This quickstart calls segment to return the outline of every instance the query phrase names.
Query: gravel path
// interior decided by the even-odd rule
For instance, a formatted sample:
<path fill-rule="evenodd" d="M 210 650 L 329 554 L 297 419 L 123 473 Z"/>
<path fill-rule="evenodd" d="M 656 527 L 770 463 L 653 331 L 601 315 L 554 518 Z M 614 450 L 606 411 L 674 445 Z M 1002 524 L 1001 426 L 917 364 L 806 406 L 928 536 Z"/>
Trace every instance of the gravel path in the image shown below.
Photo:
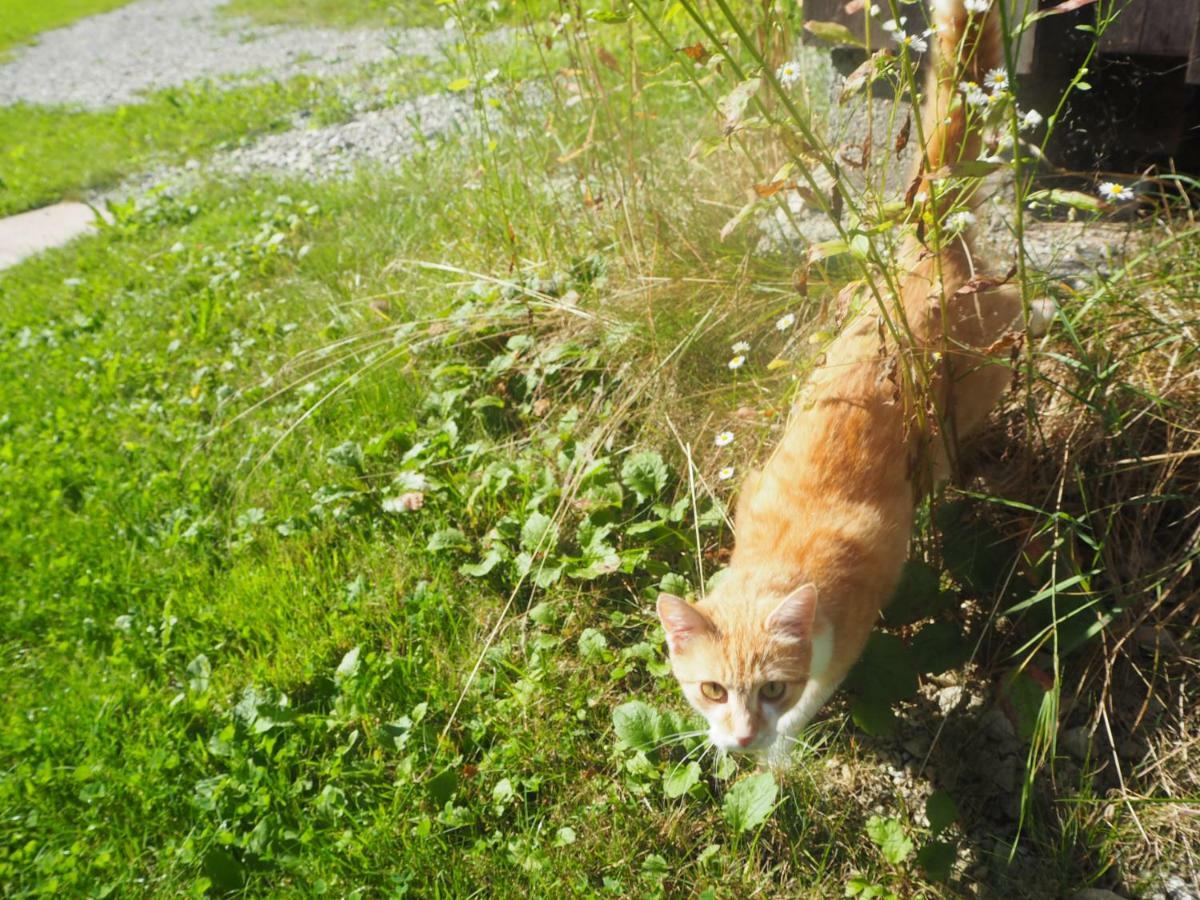
<path fill-rule="evenodd" d="M 222 16 L 216 11 L 226 0 L 141 0 L 111 12 L 82 19 L 68 27 L 43 34 L 35 44 L 0 69 L 0 103 L 71 104 L 93 109 L 137 101 L 140 94 L 197 79 L 266 71 L 275 79 L 303 73 L 330 75 L 395 55 L 424 55 L 436 52 L 446 37 L 439 29 L 407 29 L 396 32 L 366 29 L 346 30 L 257 26 L 247 20 Z"/>
<path fill-rule="evenodd" d="M 346 123 L 319 128 L 299 128 L 268 136 L 249 146 L 218 154 L 209 163 L 209 169 L 233 176 L 240 176 L 262 171 L 286 172 L 320 178 L 350 175 L 358 164 L 368 162 L 396 165 L 426 142 L 435 141 L 469 124 L 472 111 L 471 96 L 464 94 L 438 94 L 419 97 L 388 108 L 370 111 Z"/>

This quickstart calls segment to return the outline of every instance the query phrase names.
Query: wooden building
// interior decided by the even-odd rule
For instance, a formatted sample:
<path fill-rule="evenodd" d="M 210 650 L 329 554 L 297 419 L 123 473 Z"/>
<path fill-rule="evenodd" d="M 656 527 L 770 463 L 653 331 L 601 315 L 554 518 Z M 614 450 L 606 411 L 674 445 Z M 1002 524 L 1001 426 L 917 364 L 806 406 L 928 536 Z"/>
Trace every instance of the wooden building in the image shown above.
<path fill-rule="evenodd" d="M 1200 174 L 1200 0 L 1129 0 L 1103 34 L 1086 79 L 1092 90 L 1074 93 L 1051 147 L 1061 164 L 1069 168 L 1140 171 L 1149 166 L 1174 166 Z M 1052 110 L 1071 76 L 1079 69 L 1095 37 L 1076 26 L 1095 23 L 1098 4 L 1088 4 L 1072 11 L 1039 19 L 1019 37 L 1017 61 L 1018 93 L 1023 105 Z M 805 20 L 841 22 L 862 39 L 869 16 L 862 10 L 847 14 L 847 0 L 804 0 Z M 1005 0 L 1010 22 L 1021 21 L 1028 12 L 1056 7 L 1062 0 Z M 871 45 L 886 46 L 891 38 L 881 27 L 886 14 L 871 19 Z M 907 29 L 916 32 L 925 27 L 924 18 L 914 6 Z"/>

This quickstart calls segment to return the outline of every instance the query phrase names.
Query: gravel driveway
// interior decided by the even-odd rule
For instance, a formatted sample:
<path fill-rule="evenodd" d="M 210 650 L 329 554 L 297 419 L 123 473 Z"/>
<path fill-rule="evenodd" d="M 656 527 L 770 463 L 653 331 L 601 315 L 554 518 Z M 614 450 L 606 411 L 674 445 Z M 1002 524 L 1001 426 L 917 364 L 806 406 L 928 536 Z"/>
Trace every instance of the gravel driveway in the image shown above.
<path fill-rule="evenodd" d="M 138 101 L 141 94 L 200 78 L 226 76 L 264 71 L 277 79 L 299 74 L 331 75 L 395 55 L 424 55 L 436 52 L 445 40 L 445 33 L 437 29 L 406 29 L 402 30 L 299 28 L 255 25 L 247 20 L 220 15 L 216 10 L 227 0 L 141 0 L 116 10 L 82 19 L 67 27 L 42 34 L 37 43 L 0 68 L 0 103 L 68 104 L 94 109 Z"/>

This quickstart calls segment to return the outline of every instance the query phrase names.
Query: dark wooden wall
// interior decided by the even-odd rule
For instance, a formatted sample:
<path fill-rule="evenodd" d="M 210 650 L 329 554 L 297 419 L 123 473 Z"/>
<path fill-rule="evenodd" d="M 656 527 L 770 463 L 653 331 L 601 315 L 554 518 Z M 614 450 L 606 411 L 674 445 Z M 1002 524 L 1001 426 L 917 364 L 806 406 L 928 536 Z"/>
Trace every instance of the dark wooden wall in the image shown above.
<path fill-rule="evenodd" d="M 1200 85 L 1200 0 L 1129 0 L 1128 4 L 1101 38 L 1100 54 L 1117 54 L 1179 59 L 1187 62 L 1186 82 Z M 834 21 L 845 25 L 861 37 L 865 36 L 866 12 L 846 14 L 846 0 L 806 0 L 804 7 L 806 20 Z M 1017 72 L 1025 75 L 1038 70 L 1039 38 L 1043 25 L 1039 23 L 1020 36 Z M 1027 11 L 1037 7 L 1039 0 L 1006 0 L 1010 21 L 1019 21 Z M 890 37 L 880 28 L 880 19 L 889 18 L 886 14 L 872 20 L 872 46 L 887 46 Z M 910 32 L 921 30 L 920 14 L 913 14 L 907 26 Z M 1053 6 L 1061 0 L 1042 0 L 1041 8 Z"/>

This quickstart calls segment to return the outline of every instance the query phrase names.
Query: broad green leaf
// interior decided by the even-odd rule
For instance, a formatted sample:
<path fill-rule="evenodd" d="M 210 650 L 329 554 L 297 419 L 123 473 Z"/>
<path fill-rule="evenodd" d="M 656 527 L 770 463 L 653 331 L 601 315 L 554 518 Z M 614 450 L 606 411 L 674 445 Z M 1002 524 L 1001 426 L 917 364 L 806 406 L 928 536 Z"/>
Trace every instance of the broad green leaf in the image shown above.
<path fill-rule="evenodd" d="M 1052 189 L 1033 192 L 1026 199 L 1031 202 L 1066 206 L 1085 211 L 1098 213 L 1107 210 L 1110 206 L 1097 196 L 1081 192 L 1062 189 Z"/>
<path fill-rule="evenodd" d="M 938 180 L 948 178 L 979 178 L 990 174 L 1001 168 L 1002 163 L 980 160 L 964 160 L 941 167 L 930 174 L 930 180 Z"/>
<path fill-rule="evenodd" d="M 476 563 L 472 563 L 464 564 L 459 567 L 459 572 L 470 577 L 483 577 L 490 573 L 503 559 L 502 554 L 494 548 L 489 550 L 482 560 Z"/>
<path fill-rule="evenodd" d="M 453 797 L 458 785 L 458 778 L 454 769 L 448 768 L 428 779 L 425 783 L 429 795 L 436 806 L 442 807 Z"/>
<path fill-rule="evenodd" d="M 211 670 L 211 665 L 207 656 L 203 652 L 191 660 L 186 668 L 189 675 L 189 690 L 198 693 L 202 693 L 208 690 L 210 682 Z"/>
<path fill-rule="evenodd" d="M 662 881 L 670 871 L 670 869 L 665 858 L 658 854 L 649 854 L 644 860 L 641 871 L 643 876 L 652 881 Z"/>
<path fill-rule="evenodd" d="M 691 586 L 687 579 L 681 575 L 673 573 L 668 573 L 661 578 L 658 587 L 661 591 L 680 597 L 686 597 L 691 590 Z"/>
<path fill-rule="evenodd" d="M 356 646 L 344 655 L 335 672 L 335 681 L 339 684 L 354 677 L 357 673 L 359 664 L 360 647 Z"/>
<path fill-rule="evenodd" d="M 659 725 L 659 716 L 657 711 L 641 701 L 630 701 L 615 708 L 613 715 L 614 729 L 621 744 L 627 748 L 644 752 L 650 751 L 656 744 Z"/>
<path fill-rule="evenodd" d="M 886 737 L 893 733 L 896 722 L 896 718 L 889 702 L 880 700 L 870 700 L 858 698 L 851 704 L 851 715 L 857 727 L 867 734 L 876 737 Z"/>
<path fill-rule="evenodd" d="M 627 22 L 632 18 L 632 13 L 621 13 L 610 11 L 600 11 L 594 10 L 588 13 L 588 18 L 592 21 L 605 24 L 619 24 Z"/>
<path fill-rule="evenodd" d="M 211 880 L 213 887 L 217 888 L 219 892 L 226 893 L 240 890 L 245 882 L 245 870 L 242 864 L 227 850 L 221 847 L 212 847 L 204 855 L 202 866 L 205 875 Z"/>
<path fill-rule="evenodd" d="M 534 512 L 526 520 L 522 527 L 520 541 L 522 549 L 531 552 L 549 553 L 557 547 L 558 539 L 558 529 L 549 516 L 539 512 Z"/>
<path fill-rule="evenodd" d="M 867 823 L 867 832 L 869 837 L 879 848 L 885 860 L 894 865 L 899 865 L 913 852 L 913 844 L 904 831 L 902 824 L 897 819 L 872 816 Z"/>
<path fill-rule="evenodd" d="M 584 660 L 592 662 L 601 661 L 608 646 L 607 640 L 603 633 L 594 628 L 587 628 L 581 634 L 577 643 L 577 648 L 580 655 Z"/>
<path fill-rule="evenodd" d="M 726 793 L 722 809 L 725 820 L 735 831 L 742 832 L 751 830 L 764 822 L 773 809 L 778 791 L 778 787 L 774 777 L 770 772 L 762 772 L 739 781 Z"/>
<path fill-rule="evenodd" d="M 972 647 L 957 625 L 950 622 L 941 621 L 927 624 L 911 641 L 911 651 L 918 670 L 925 673 L 938 674 L 962 665 L 970 658 Z"/>
<path fill-rule="evenodd" d="M 911 653 L 900 638 L 894 635 L 881 632 L 873 632 L 861 658 L 847 678 L 847 686 L 863 699 L 891 703 L 911 698 L 916 692 L 918 684 L 918 675 Z"/>
<path fill-rule="evenodd" d="M 944 830 L 956 821 L 958 817 L 957 807 L 952 797 L 945 790 L 936 790 L 927 799 L 925 807 L 926 815 L 933 833 L 937 834 Z"/>
<path fill-rule="evenodd" d="M 1009 677 L 1002 686 L 1001 693 L 1002 702 L 1008 706 L 1015 720 L 1015 727 L 1019 738 L 1023 741 L 1029 741 L 1034 733 L 1046 691 L 1028 672 L 1022 670 Z"/>
<path fill-rule="evenodd" d="M 818 21 L 809 21 L 804 24 L 804 28 L 815 36 L 832 44 L 860 47 L 864 46 L 863 41 L 854 35 L 846 26 L 836 22 Z"/>
<path fill-rule="evenodd" d="M 357 472 L 362 472 L 364 465 L 364 456 L 361 446 L 353 441 L 347 441 L 329 450 L 326 454 L 326 461 L 331 464 L 353 469 Z"/>
<path fill-rule="evenodd" d="M 529 609 L 527 615 L 530 620 L 542 627 L 550 627 L 554 625 L 557 619 L 553 604 L 545 601 L 541 601 Z"/>
<path fill-rule="evenodd" d="M 933 841 L 923 846 L 918 853 L 917 858 L 918 863 L 929 879 L 936 881 L 947 881 L 951 875 L 957 854 L 955 845 L 944 841 Z"/>
<path fill-rule="evenodd" d="M 647 500 L 659 497 L 666 488 L 669 478 L 669 471 L 660 454 L 651 450 L 645 450 L 628 456 L 622 466 L 621 477 L 626 486 L 634 491 L 639 504 Z"/>
<path fill-rule="evenodd" d="M 940 595 L 939 576 L 937 571 L 923 562 L 916 560 L 911 560 L 905 563 L 899 583 L 890 601 L 883 611 L 884 621 L 890 625 L 902 625 L 909 624 L 932 615 L 939 605 Z"/>
<path fill-rule="evenodd" d="M 964 500 L 939 505 L 935 514 L 935 520 L 941 536 L 942 559 L 953 578 L 978 594 L 993 596 L 1002 589 L 1013 590 L 1008 576 L 1017 551 L 1011 540 L 1007 539 L 994 528 L 971 514 L 970 505 Z"/>
<path fill-rule="evenodd" d="M 452 528 L 439 529 L 431 535 L 426 548 L 430 552 L 439 552 L 449 550 L 462 550 L 471 548 L 470 542 L 460 529 Z"/>
<path fill-rule="evenodd" d="M 699 764 L 695 762 L 691 762 L 684 766 L 676 766 L 669 771 L 662 782 L 665 795 L 669 798 L 677 798 L 685 794 L 699 782 L 701 772 Z"/>
<path fill-rule="evenodd" d="M 831 258 L 847 253 L 851 248 L 844 240 L 836 239 L 810 245 L 808 252 L 808 261 L 812 263 Z"/>

